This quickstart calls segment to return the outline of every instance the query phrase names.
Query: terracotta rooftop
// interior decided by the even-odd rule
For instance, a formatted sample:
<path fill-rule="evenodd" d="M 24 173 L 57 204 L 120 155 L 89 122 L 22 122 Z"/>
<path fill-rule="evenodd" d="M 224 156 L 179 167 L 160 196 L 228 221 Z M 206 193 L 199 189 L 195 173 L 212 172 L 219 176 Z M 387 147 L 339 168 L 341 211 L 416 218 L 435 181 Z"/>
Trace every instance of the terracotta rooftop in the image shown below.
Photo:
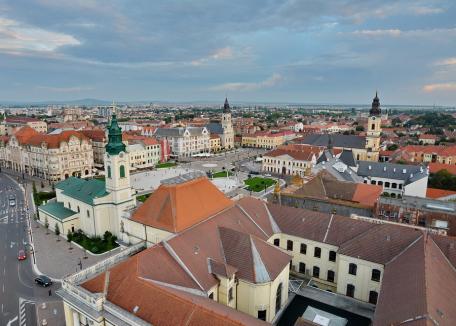
<path fill-rule="evenodd" d="M 427 198 L 437 199 L 449 196 L 454 196 L 456 195 L 456 191 L 439 189 L 435 188 L 427 188 L 426 195 Z"/>
<path fill-rule="evenodd" d="M 32 145 L 30 146 L 40 147 L 43 143 L 47 145 L 48 148 L 56 148 L 60 147 L 61 142 L 68 142 L 71 137 L 75 137 L 81 140 L 87 140 L 88 138 L 80 132 L 73 130 L 65 130 L 60 133 L 56 134 L 43 134 L 38 132 L 29 126 L 25 126 L 20 129 L 14 134 L 15 137 L 21 145 Z"/>
<path fill-rule="evenodd" d="M 322 147 L 311 146 L 287 145 L 278 148 L 274 150 L 268 152 L 263 155 L 265 157 L 277 157 L 287 155 L 291 157 L 296 160 L 305 161 L 311 161 L 313 157 L 316 159 L 322 152 Z"/>
<path fill-rule="evenodd" d="M 445 164 L 441 163 L 437 163 L 431 162 L 433 163 L 429 163 L 428 168 L 429 166 L 429 172 L 432 173 L 436 173 L 442 170 L 445 170 L 454 175 L 456 175 L 456 165 Z"/>
<path fill-rule="evenodd" d="M 144 224 L 173 233 L 182 231 L 232 206 L 233 202 L 229 199 L 221 192 L 205 177 L 200 177 L 186 182 L 174 184 L 163 184 L 133 213 L 132 220 Z"/>

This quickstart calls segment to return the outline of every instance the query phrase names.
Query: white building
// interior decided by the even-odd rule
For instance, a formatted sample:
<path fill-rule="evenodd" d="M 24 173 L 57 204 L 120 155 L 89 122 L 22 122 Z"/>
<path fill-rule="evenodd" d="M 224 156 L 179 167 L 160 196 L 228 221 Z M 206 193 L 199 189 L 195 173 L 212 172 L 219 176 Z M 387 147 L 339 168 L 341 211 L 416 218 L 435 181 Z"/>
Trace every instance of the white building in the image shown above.
<path fill-rule="evenodd" d="M 195 154 L 204 153 L 210 153 L 210 133 L 206 127 L 178 127 L 176 128 L 157 128 L 154 135 L 158 140 L 165 139 L 168 141 L 170 148 L 172 157 L 179 158 L 190 157 Z"/>

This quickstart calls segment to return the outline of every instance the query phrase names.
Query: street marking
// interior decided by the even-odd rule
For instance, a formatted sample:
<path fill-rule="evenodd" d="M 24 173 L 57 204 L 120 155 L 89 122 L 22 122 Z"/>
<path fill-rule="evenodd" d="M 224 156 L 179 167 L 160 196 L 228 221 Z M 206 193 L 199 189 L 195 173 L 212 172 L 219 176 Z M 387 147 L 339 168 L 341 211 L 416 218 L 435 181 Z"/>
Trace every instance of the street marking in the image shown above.
<path fill-rule="evenodd" d="M 18 316 L 15 316 L 14 318 L 10 320 L 6 326 L 11 326 L 12 324 L 13 323 L 18 320 Z"/>

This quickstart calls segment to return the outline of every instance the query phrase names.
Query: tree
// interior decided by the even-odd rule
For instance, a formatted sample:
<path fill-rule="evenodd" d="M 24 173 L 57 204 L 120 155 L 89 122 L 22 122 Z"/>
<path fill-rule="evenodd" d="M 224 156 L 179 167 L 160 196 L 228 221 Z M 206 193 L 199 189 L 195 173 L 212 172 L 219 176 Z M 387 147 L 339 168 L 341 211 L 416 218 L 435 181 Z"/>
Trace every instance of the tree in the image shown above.
<path fill-rule="evenodd" d="M 73 235 L 70 229 L 69 229 L 67 233 L 67 241 L 70 242 L 72 241 Z"/>
<path fill-rule="evenodd" d="M 48 219 L 49 218 L 45 217 L 45 221 L 44 225 L 46 229 L 47 229 L 46 234 L 49 234 L 49 224 Z"/>
<path fill-rule="evenodd" d="M 364 131 L 364 127 L 363 126 L 359 126 L 359 124 L 356 128 L 356 131 Z"/>
<path fill-rule="evenodd" d="M 398 145 L 396 144 L 390 144 L 392 145 L 388 145 L 387 150 L 392 151 L 396 150 L 398 149 Z"/>
<path fill-rule="evenodd" d="M 32 186 L 32 190 L 34 195 L 36 195 L 37 191 L 35 181 L 33 181 Z"/>
<path fill-rule="evenodd" d="M 60 235 L 60 231 L 58 223 L 56 221 L 54 231 L 56 236 L 59 236 Z"/>

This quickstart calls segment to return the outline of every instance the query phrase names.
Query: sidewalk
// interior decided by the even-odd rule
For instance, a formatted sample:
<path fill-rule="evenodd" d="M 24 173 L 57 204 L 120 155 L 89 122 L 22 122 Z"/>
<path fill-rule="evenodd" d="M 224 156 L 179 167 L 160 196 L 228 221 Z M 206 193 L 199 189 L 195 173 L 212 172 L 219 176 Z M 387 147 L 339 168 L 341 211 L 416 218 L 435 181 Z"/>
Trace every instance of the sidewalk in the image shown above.
<path fill-rule="evenodd" d="M 60 236 L 58 237 L 51 231 L 48 232 L 43 225 L 39 225 L 36 221 L 32 220 L 31 222 L 37 266 L 40 272 L 56 280 L 59 280 L 68 275 L 76 272 L 81 269 L 80 263 L 83 269 L 88 267 L 120 251 L 120 247 L 107 253 L 100 255 L 94 255 L 88 252 L 85 254 L 83 250 L 72 243 L 70 251 L 70 243 Z"/>

